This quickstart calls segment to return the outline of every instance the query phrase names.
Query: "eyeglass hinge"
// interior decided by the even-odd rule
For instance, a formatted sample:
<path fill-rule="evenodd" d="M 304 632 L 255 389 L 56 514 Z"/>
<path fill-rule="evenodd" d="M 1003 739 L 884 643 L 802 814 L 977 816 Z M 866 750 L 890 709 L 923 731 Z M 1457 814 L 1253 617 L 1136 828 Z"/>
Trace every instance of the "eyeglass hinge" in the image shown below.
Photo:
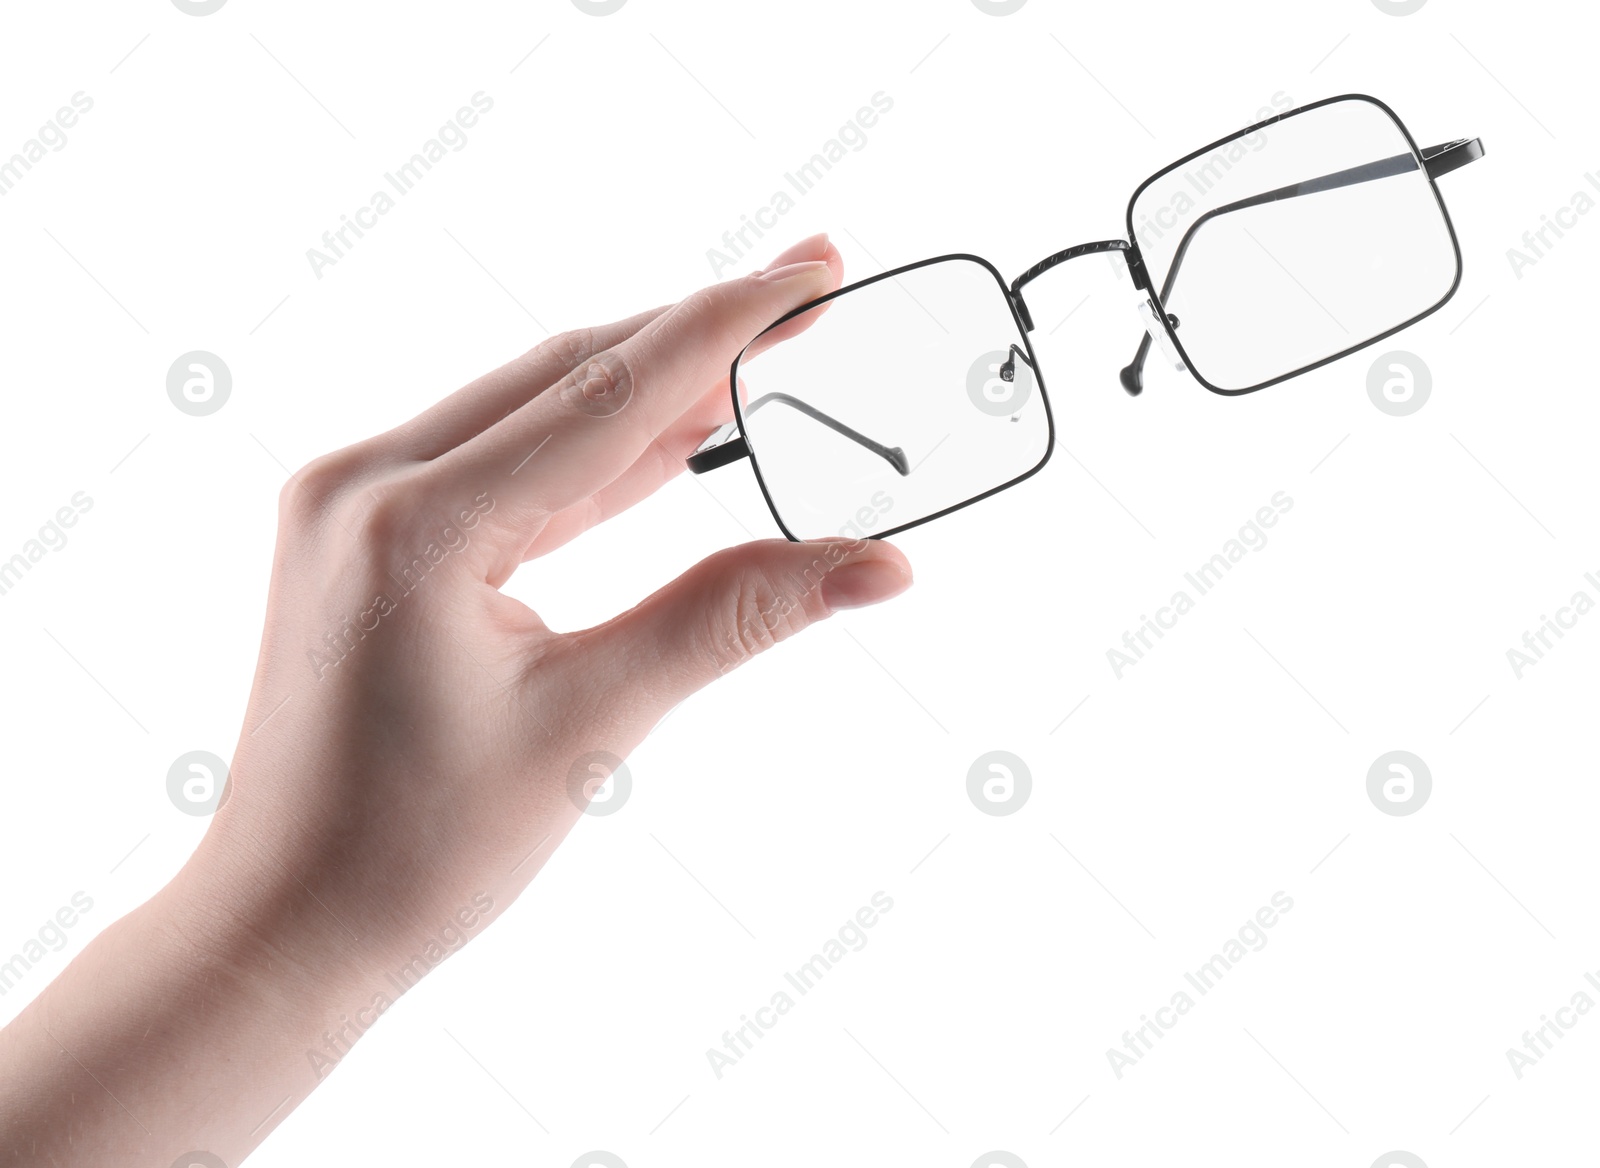
<path fill-rule="evenodd" d="M 1153 290 L 1147 269 L 1141 253 L 1136 243 L 1128 245 L 1124 252 L 1133 285 L 1137 290 L 1145 292 L 1152 292 Z"/>
<path fill-rule="evenodd" d="M 1026 303 L 1019 290 L 1012 289 L 1007 291 L 1015 306 L 1017 313 L 1025 331 L 1032 332 L 1036 326 Z"/>
<path fill-rule="evenodd" d="M 737 424 L 731 422 L 725 424 L 712 434 L 699 449 L 687 458 L 686 463 L 691 473 L 701 474 L 749 456 L 750 452 L 748 445 L 742 435 L 735 435 Z"/>

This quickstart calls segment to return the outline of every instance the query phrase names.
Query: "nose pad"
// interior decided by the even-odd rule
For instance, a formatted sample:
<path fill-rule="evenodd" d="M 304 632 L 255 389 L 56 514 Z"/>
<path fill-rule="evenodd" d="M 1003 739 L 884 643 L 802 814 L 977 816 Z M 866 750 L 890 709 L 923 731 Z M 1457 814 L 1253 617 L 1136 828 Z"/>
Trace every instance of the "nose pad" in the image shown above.
<path fill-rule="evenodd" d="M 1165 327 L 1161 323 L 1156 313 L 1153 302 L 1147 299 L 1139 304 L 1138 311 L 1150 337 L 1168 363 L 1178 372 L 1185 372 L 1186 367 Z M 1176 326 L 1176 319 L 1172 317 L 1172 323 Z"/>

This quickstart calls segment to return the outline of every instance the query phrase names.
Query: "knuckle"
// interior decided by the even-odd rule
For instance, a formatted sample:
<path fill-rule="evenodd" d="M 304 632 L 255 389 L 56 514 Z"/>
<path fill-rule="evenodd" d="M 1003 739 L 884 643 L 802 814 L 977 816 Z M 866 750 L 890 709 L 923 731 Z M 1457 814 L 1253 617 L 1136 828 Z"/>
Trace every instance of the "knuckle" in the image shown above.
<path fill-rule="evenodd" d="M 382 547 L 402 538 L 419 523 L 415 475 L 381 474 L 369 450 L 360 444 L 314 459 L 291 476 L 279 494 L 280 525 L 309 534 L 333 525 L 357 536 L 365 546 Z"/>
<path fill-rule="evenodd" d="M 371 490 L 363 498 L 359 515 L 353 516 L 347 523 L 360 533 L 364 542 L 373 547 L 388 548 L 405 544 L 419 522 L 418 507 L 408 491 L 392 488 Z"/>
<path fill-rule="evenodd" d="M 595 348 L 595 335 L 591 328 L 583 327 L 562 332 L 546 340 L 538 348 L 568 370 L 573 369 L 592 355 Z"/>
<path fill-rule="evenodd" d="M 714 316 L 726 312 L 738 302 L 737 281 L 708 285 L 691 294 L 688 300 L 689 311 L 698 315 Z"/>
<path fill-rule="evenodd" d="M 739 311 L 747 300 L 747 291 L 739 280 L 731 280 L 727 283 L 716 283 L 691 294 L 685 304 L 685 309 L 691 319 L 711 328 L 721 328 L 739 316 Z"/>
<path fill-rule="evenodd" d="M 741 347 L 748 338 L 739 336 L 739 326 L 748 312 L 748 291 L 740 280 L 709 286 L 692 295 L 687 302 L 688 312 L 684 321 L 687 326 L 692 322 L 695 330 L 717 347 Z"/>
<path fill-rule="evenodd" d="M 564 404 L 590 416 L 610 417 L 620 413 L 629 405 L 636 391 L 634 359 L 625 347 L 615 347 L 577 362 L 561 392 Z"/>
<path fill-rule="evenodd" d="M 730 611 L 727 615 L 733 624 L 729 648 L 746 656 L 754 655 L 772 647 L 797 631 L 805 622 L 803 610 L 789 598 L 762 571 L 747 571 L 738 576 L 731 594 Z"/>
<path fill-rule="evenodd" d="M 323 511 L 344 495 L 348 486 L 356 479 L 362 459 L 352 448 L 319 456 L 291 475 L 279 492 L 280 511 L 286 516 L 301 517 Z"/>

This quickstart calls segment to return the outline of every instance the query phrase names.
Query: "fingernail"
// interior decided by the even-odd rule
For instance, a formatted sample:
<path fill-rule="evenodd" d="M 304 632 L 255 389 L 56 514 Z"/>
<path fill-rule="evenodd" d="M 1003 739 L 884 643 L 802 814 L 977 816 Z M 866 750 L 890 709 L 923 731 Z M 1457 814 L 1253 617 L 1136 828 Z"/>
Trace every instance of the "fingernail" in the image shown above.
<path fill-rule="evenodd" d="M 899 564 L 885 560 L 864 560 L 838 566 L 823 579 L 820 586 L 822 599 L 831 611 L 862 607 L 886 601 L 905 591 L 912 583 L 911 574 Z"/>
<path fill-rule="evenodd" d="M 828 267 L 826 260 L 814 260 L 785 265 L 762 273 L 758 278 L 765 281 L 777 282 L 804 275 Z"/>
<path fill-rule="evenodd" d="M 825 255 L 828 242 L 827 232 L 821 232 L 801 240 L 784 250 L 765 267 L 774 269 L 809 258 Z"/>

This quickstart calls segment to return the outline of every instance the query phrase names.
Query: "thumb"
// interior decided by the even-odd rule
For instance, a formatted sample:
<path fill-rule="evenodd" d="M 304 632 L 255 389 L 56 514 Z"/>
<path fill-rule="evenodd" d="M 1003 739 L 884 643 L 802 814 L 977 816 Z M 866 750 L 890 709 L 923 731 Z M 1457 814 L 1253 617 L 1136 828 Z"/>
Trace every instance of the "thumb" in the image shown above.
<path fill-rule="evenodd" d="M 880 541 L 839 539 L 805 543 L 768 539 L 731 548 L 712 555 L 620 617 L 591 631 L 589 648 L 611 659 L 619 674 L 638 680 L 646 704 L 662 703 L 662 712 L 743 662 L 839 610 L 878 603 L 902 593 L 912 582 L 911 566 L 897 547 Z"/>

